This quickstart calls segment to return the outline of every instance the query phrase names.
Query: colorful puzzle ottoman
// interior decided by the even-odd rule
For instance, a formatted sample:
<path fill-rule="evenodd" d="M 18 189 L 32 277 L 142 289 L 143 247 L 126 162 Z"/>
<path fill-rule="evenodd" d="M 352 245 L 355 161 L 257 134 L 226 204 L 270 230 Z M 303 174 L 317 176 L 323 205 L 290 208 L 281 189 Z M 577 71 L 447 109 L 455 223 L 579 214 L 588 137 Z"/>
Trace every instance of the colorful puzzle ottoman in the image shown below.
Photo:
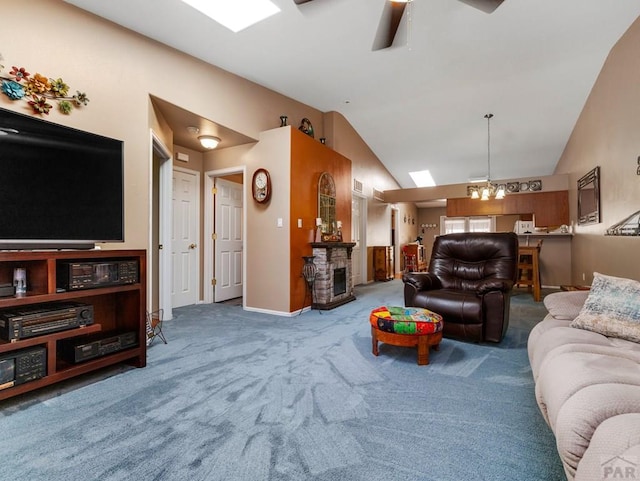
<path fill-rule="evenodd" d="M 429 310 L 421 308 L 409 307 L 381 306 L 371 311 L 370 319 L 372 338 L 372 351 L 375 356 L 379 355 L 378 342 L 386 343 L 391 345 L 405 347 L 418 347 L 418 365 L 424 365 L 429 364 L 429 347 L 433 346 L 437 350 L 442 339 L 443 323 L 442 316 Z"/>

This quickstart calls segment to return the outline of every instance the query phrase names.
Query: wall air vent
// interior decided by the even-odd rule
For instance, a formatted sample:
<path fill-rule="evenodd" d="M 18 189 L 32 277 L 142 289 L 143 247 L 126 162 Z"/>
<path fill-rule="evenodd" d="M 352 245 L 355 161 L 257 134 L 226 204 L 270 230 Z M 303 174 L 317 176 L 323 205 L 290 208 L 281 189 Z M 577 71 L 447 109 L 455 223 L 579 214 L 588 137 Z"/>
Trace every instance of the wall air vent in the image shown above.
<path fill-rule="evenodd" d="M 380 201 L 384 201 L 384 192 L 376 189 L 374 187 L 373 192 L 373 198 Z"/>
<path fill-rule="evenodd" d="M 363 183 L 360 181 L 354 178 L 353 181 L 353 191 L 358 193 L 362 193 L 363 191 Z"/>

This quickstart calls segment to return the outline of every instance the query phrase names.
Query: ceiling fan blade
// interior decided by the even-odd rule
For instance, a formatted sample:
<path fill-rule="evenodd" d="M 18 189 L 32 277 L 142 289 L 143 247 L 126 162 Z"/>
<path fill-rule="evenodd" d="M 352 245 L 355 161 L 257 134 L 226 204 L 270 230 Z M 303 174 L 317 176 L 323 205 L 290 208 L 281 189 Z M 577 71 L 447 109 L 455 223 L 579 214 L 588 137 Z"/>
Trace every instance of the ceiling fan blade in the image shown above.
<path fill-rule="evenodd" d="M 294 0 L 294 2 L 296 5 L 300 5 L 311 1 L 313 0 Z"/>
<path fill-rule="evenodd" d="M 491 13 L 497 9 L 503 2 L 505 0 L 458 0 L 480 10 L 486 13 Z"/>
<path fill-rule="evenodd" d="M 384 7 L 374 42 L 372 50 L 376 51 L 390 47 L 393 43 L 394 39 L 407 4 L 406 2 L 385 1 Z"/>

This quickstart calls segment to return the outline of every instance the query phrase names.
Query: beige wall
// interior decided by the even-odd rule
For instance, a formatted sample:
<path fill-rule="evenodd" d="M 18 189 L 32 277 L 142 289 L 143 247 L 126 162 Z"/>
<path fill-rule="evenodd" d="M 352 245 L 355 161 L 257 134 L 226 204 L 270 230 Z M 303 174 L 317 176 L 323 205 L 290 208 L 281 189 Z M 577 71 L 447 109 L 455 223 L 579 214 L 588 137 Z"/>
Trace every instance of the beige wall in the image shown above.
<path fill-rule="evenodd" d="M 574 224 L 572 280 L 577 284 L 591 284 L 593 271 L 611 275 L 640 279 L 640 257 L 638 253 L 639 237 L 609 237 L 604 235 L 607 228 L 640 209 L 640 177 L 636 173 L 640 151 L 640 60 L 640 18 L 634 23 L 611 51 L 596 82 L 570 137 L 556 168 L 556 174 L 569 174 L 571 220 Z M 576 226 L 577 210 L 577 192 L 576 183 L 579 178 L 597 165 L 601 166 L 601 223 L 584 226 Z"/>
<path fill-rule="evenodd" d="M 0 52 L 4 58 L 3 64 L 23 66 L 33 73 L 38 72 L 50 77 L 62 77 L 71 89 L 86 92 L 90 100 L 89 105 L 66 116 L 53 110 L 47 120 L 123 140 L 125 161 L 125 244 L 106 245 L 105 248 L 150 248 L 152 240 L 149 234 L 152 159 L 150 133 L 151 128 L 167 148 L 173 147 L 173 134 L 149 100 L 152 95 L 252 138 L 260 139 L 261 133 L 280 126 L 279 115 L 286 115 L 295 123 L 305 116 L 315 127 L 316 139 L 325 136 L 324 119 L 329 116 L 332 141 L 355 156 L 354 166 L 368 174 L 381 170 L 385 182 L 379 187 L 397 186 L 384 168 L 344 119 L 337 115 L 326 115 L 318 110 L 131 32 L 58 0 L 30 0 L 26 2 L 2 2 L 3 27 L 0 31 Z M 275 230 L 275 218 L 281 216 L 286 220 L 290 193 L 285 181 L 288 177 L 282 158 L 276 159 L 250 144 L 224 152 L 204 155 L 202 171 L 246 165 L 249 176 L 258 163 L 272 170 L 274 185 L 285 186 L 274 192 L 271 212 L 261 214 L 252 207 L 247 209 L 248 243 L 247 261 L 262 280 L 277 267 L 287 269 L 289 257 L 280 240 L 288 238 L 287 228 Z M 248 297 L 255 307 L 288 311 L 288 290 L 273 292 L 262 283 L 249 281 Z M 26 102 L 11 102 L 6 96 L 0 95 L 0 107 L 25 112 Z M 265 245 L 281 248 L 277 255 L 264 256 Z M 150 299 L 150 306 L 158 301 Z"/>
<path fill-rule="evenodd" d="M 203 172 L 204 158 L 204 154 L 179 145 L 173 145 L 173 165 L 176 167 L 192 170 L 199 172 Z M 181 161 L 177 159 L 178 153 L 186 154 L 190 157 L 188 161 Z"/>
<path fill-rule="evenodd" d="M 425 247 L 425 258 L 429 263 L 433 245 L 436 237 L 440 234 L 440 216 L 446 216 L 446 207 L 432 207 L 430 208 L 422 208 L 418 210 L 418 217 L 419 225 L 426 224 L 436 224 L 437 227 L 433 228 L 424 228 L 420 227 L 418 236 L 419 235 L 423 237 L 422 243 Z"/>

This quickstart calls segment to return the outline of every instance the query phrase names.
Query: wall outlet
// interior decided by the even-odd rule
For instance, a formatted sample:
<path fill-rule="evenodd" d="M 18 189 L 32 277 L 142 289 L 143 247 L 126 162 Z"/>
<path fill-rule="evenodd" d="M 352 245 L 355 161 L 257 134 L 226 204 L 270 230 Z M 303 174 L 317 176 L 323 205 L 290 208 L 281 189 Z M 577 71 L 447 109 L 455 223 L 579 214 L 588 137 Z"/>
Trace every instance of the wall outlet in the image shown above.
<path fill-rule="evenodd" d="M 277 226 L 278 228 L 282 228 L 283 226 L 283 218 L 277 218 Z"/>
<path fill-rule="evenodd" d="M 298 228 L 302 228 L 303 224 L 302 221 L 303 220 L 299 218 L 297 221 Z"/>
<path fill-rule="evenodd" d="M 584 273 L 582 273 L 582 281 L 586 281 L 586 274 Z"/>

